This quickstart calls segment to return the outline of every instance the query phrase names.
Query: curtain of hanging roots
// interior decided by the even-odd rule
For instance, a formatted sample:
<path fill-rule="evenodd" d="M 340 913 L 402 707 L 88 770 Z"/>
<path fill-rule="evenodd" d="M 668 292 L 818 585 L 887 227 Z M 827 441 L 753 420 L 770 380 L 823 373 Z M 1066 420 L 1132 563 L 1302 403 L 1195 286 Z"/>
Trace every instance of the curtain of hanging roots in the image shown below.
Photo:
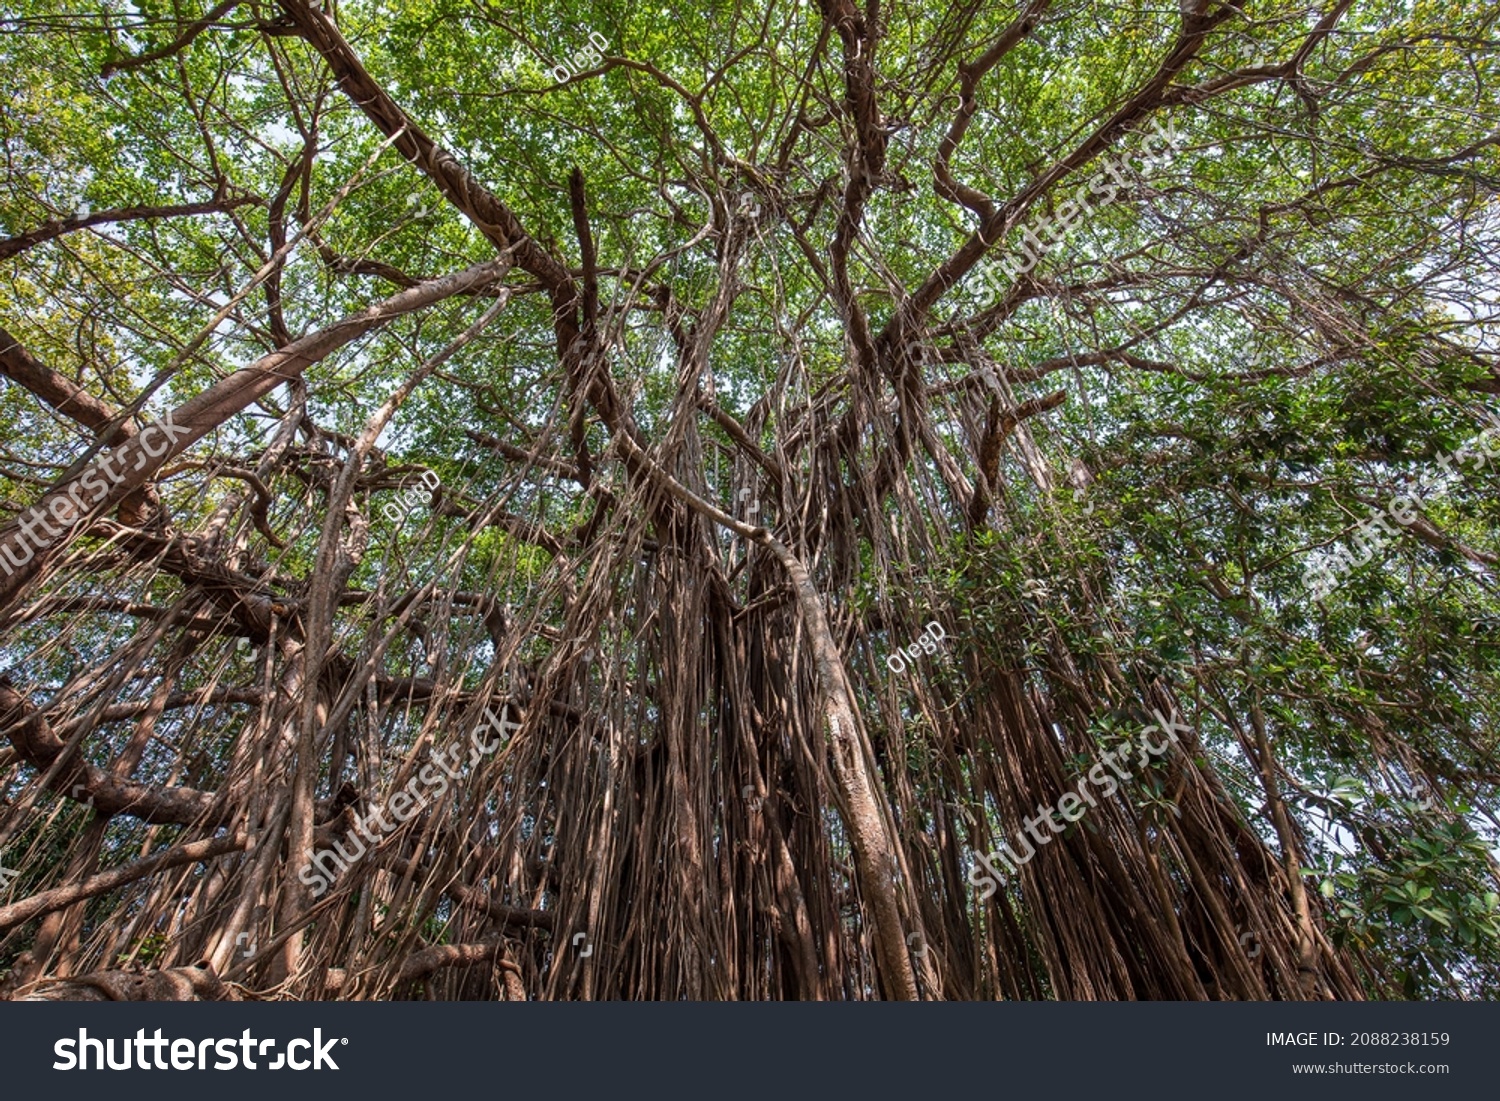
<path fill-rule="evenodd" d="M 1165 684 L 1124 669 L 1111 649 L 1071 654 L 1045 600 L 966 620 L 932 574 L 957 540 L 987 529 L 1036 555 L 1061 554 L 1082 533 L 1025 519 L 1009 505 L 1039 450 L 1009 394 L 974 386 L 872 406 L 874 430 L 855 446 L 792 352 L 778 359 L 774 478 L 703 428 L 689 402 L 665 444 L 647 456 L 610 449 L 591 478 L 534 441 L 487 452 L 470 484 L 442 487 L 386 546 L 369 545 L 369 515 L 421 472 L 392 466 L 379 451 L 356 455 L 347 492 L 334 496 L 354 441 L 318 431 L 299 400 L 255 471 L 186 470 L 223 504 L 203 531 L 170 533 L 110 524 L 8 613 L 6 635 L 29 669 L 66 666 L 66 682 L 0 687 L 8 741 L 0 778 L 25 781 L 0 816 L 7 852 L 47 859 L 51 876 L 0 910 L 8 945 L 30 944 L 7 983 L 13 995 L 103 989 L 142 964 L 171 976 L 200 962 L 236 996 L 319 998 L 865 998 L 915 992 L 922 998 L 1358 998 L 1357 965 L 1329 946 L 1315 900 L 1297 899 L 1287 859 L 1242 821 L 1191 732 L 1151 767 L 1166 801 L 1107 798 L 981 901 L 967 872 L 1070 786 L 1105 747 L 1089 724 L 1102 711 L 1195 715 Z M 697 510 L 689 496 L 718 502 L 774 534 L 816 585 L 853 709 L 831 712 L 812 621 L 782 554 Z M 289 850 L 297 812 L 314 848 L 353 856 L 323 895 L 295 897 L 309 853 Z M 537 505 L 541 485 L 581 490 L 592 511 L 576 532 L 547 527 Z M 1103 638 L 1109 576 L 1078 573 L 1069 607 Z M 353 826 L 405 787 L 428 804 L 392 829 Z M 329 566 L 315 578 L 276 572 L 282 546 L 313 540 Z M 885 659 L 936 624 L 947 639 L 898 674 Z M 518 724 L 492 754 L 471 753 L 475 740 L 496 745 L 484 709 Z M 347 580 L 367 554 L 379 557 L 378 584 L 357 590 Z M 842 775 L 828 716 L 853 721 Z M 888 849 L 860 863 L 851 820 Z M 931 428 L 939 412 L 960 428 L 954 452 Z M 749 418 L 756 435 L 773 416 L 768 395 Z M 908 955 L 894 972 L 883 935 Z M 1261 952 L 1243 951 L 1242 930 L 1254 930 Z M 1046 477 L 1026 490 L 1047 499 Z"/>

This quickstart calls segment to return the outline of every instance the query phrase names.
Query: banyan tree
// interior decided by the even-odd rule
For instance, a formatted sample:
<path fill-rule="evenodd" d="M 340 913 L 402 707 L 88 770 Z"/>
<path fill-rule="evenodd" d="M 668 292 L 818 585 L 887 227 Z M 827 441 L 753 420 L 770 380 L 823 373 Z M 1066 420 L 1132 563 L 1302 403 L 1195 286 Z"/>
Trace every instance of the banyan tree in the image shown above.
<path fill-rule="evenodd" d="M 691 10 L 610 0 L 65 4 L 11 3 L 0 24 L 0 996 L 11 998 L 506 999 L 1475 999 L 1500 993 L 1496 840 L 1500 382 L 1494 321 L 1500 236 L 1500 8 L 1480 0 L 1298 0 L 722 3 Z"/>

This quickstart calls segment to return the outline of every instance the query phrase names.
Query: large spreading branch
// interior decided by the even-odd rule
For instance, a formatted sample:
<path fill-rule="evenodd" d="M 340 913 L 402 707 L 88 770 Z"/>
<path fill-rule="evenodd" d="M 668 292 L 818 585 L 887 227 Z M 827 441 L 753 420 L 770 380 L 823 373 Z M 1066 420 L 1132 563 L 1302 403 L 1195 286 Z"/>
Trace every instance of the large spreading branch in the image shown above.
<path fill-rule="evenodd" d="M 260 358 L 172 411 L 164 422 L 175 427 L 165 448 L 133 438 L 114 447 L 92 465 L 49 490 L 30 513 L 64 529 L 43 549 L 22 518 L 0 530 L 0 553 L 19 565 L 0 579 L 0 612 L 12 606 L 30 581 L 86 530 L 83 522 L 88 516 L 109 510 L 148 482 L 157 469 L 232 416 L 352 341 L 393 320 L 428 307 L 464 291 L 497 281 L 510 266 L 506 261 L 486 261 L 460 272 L 408 289 Z M 114 472 L 105 483 L 98 471 Z M 107 487 L 99 496 L 97 486 Z"/>

